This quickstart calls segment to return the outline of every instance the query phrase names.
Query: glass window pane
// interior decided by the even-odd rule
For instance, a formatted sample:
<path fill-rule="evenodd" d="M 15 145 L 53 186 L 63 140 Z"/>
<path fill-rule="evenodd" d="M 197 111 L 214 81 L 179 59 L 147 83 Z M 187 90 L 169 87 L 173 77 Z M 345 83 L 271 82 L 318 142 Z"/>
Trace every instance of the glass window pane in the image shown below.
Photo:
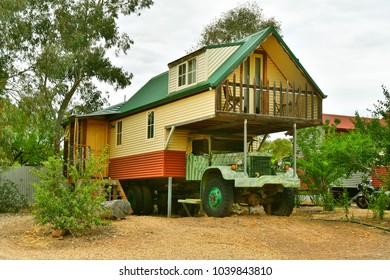
<path fill-rule="evenodd" d="M 179 65 L 178 70 L 178 86 L 181 86 L 186 84 L 186 64 L 181 64 L 183 65 Z"/>
<path fill-rule="evenodd" d="M 193 59 L 188 62 L 188 84 L 191 84 L 196 82 L 196 59 Z"/>
<path fill-rule="evenodd" d="M 151 139 L 154 138 L 154 112 L 152 111 L 153 112 L 148 112 L 148 117 L 147 134 L 147 139 Z"/>
<path fill-rule="evenodd" d="M 115 144 L 120 145 L 122 144 L 122 121 L 118 121 L 120 122 L 117 122 L 117 143 Z"/>

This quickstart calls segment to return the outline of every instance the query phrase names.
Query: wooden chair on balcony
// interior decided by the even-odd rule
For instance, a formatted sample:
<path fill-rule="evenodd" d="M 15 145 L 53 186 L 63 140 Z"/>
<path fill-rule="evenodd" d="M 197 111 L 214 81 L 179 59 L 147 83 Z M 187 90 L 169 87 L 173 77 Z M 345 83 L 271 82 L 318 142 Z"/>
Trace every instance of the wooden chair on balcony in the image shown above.
<path fill-rule="evenodd" d="M 240 111 L 240 105 L 243 99 L 239 96 L 233 96 L 233 94 L 232 94 L 229 86 L 225 84 L 225 85 L 222 86 L 225 99 L 225 102 L 223 108 L 224 111 Z"/>

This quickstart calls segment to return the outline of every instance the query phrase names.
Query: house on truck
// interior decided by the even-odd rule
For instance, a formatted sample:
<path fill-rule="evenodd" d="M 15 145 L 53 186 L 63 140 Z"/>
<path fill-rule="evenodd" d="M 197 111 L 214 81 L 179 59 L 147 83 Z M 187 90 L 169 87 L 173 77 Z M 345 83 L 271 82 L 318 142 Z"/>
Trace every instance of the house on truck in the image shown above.
<path fill-rule="evenodd" d="M 260 135 L 319 125 L 322 121 L 322 103 L 325 96 L 274 28 L 269 27 L 234 43 L 206 46 L 168 64 L 167 71 L 152 78 L 127 101 L 87 115 L 72 115 L 65 126 L 65 159 L 71 162 L 88 158 L 90 154 L 99 155 L 105 147 L 109 146 L 109 163 L 104 175 L 120 183 L 136 214 L 150 214 L 156 211 L 168 214 L 183 205 L 201 206 L 209 216 L 228 216 L 233 203 L 244 203 L 248 205 L 262 204 L 267 214 L 290 215 L 294 205 L 294 188 L 299 188 L 299 180 L 292 168 L 288 172 L 272 169 L 269 155 L 257 152 L 262 143 Z"/>

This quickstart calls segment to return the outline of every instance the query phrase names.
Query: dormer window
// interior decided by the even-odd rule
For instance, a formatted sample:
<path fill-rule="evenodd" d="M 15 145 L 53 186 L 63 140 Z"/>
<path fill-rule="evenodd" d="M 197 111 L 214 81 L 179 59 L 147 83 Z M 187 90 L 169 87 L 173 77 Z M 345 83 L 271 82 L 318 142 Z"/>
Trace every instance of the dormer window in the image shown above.
<path fill-rule="evenodd" d="M 194 58 L 178 66 L 178 87 L 192 84 L 196 82 L 196 59 Z"/>

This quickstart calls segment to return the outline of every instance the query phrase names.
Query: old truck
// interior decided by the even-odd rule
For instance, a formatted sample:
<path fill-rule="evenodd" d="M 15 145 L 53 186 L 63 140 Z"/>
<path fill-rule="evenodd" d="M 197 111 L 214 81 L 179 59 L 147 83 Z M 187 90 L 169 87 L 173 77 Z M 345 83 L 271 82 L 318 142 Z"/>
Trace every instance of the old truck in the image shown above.
<path fill-rule="evenodd" d="M 187 214 L 193 214 L 196 208 L 201 208 L 210 216 L 220 217 L 229 215 L 233 203 L 252 205 L 263 205 L 266 213 L 289 216 L 294 206 L 294 190 L 300 186 L 293 167 L 287 170 L 272 168 L 270 155 L 258 152 L 267 134 L 320 125 L 322 121 L 322 101 L 325 96 L 274 28 L 267 28 L 233 43 L 203 47 L 168 64 L 168 71 L 152 78 L 127 101 L 89 114 L 74 114 L 65 122 L 64 157 L 69 162 L 88 158 L 91 154 L 98 155 L 108 146 L 109 150 L 108 164 L 103 176 L 111 178 L 119 193 L 117 197 L 130 200 L 134 214 L 173 213 L 182 209 L 187 210 Z"/>
<path fill-rule="evenodd" d="M 209 216 L 220 217 L 228 215 L 231 211 L 233 203 L 237 203 L 252 206 L 263 205 L 266 213 L 276 215 L 289 216 L 294 208 L 295 202 L 294 196 L 296 189 L 300 187 L 300 181 L 291 165 L 282 168 L 271 164 L 271 155 L 255 151 L 246 151 L 253 145 L 247 145 L 246 131 L 242 140 L 238 140 L 218 138 L 209 138 L 210 145 L 208 149 L 209 153 L 201 153 L 193 147 L 200 146 L 204 147 L 209 143 L 204 140 L 192 140 L 193 152 L 187 155 L 186 170 L 186 180 L 190 180 L 199 181 L 200 191 L 199 200 L 193 199 L 186 200 L 180 199 L 179 202 L 183 203 L 200 203 L 203 209 Z M 224 151 L 217 150 L 224 145 Z M 245 121 L 243 126 L 245 131 L 247 123 Z M 218 144 L 219 140 L 226 143 Z"/>

